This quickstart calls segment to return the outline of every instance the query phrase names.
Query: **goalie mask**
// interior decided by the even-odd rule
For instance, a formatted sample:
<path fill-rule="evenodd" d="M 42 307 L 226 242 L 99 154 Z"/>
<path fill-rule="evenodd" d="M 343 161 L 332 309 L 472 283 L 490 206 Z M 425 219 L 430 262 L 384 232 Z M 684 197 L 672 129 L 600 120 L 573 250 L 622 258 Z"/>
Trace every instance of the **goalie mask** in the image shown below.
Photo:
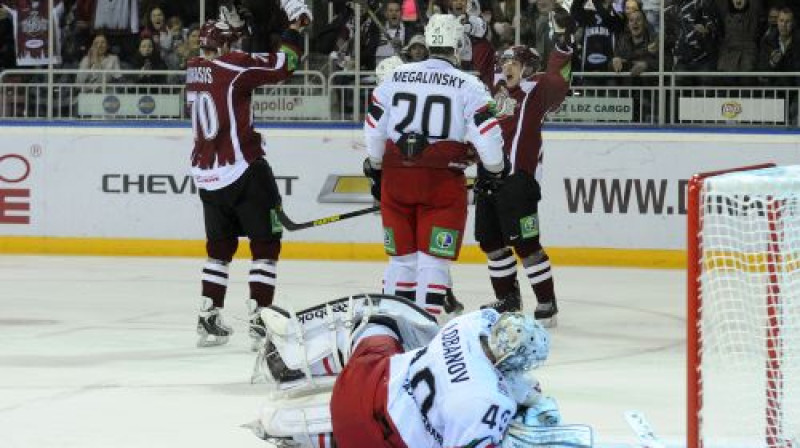
<path fill-rule="evenodd" d="M 512 313 L 503 313 L 498 321 L 492 328 L 488 341 L 490 349 L 496 360 L 495 365 L 501 372 L 506 373 L 537 368 L 549 356 L 549 336 L 546 330 L 532 317 L 518 312 Z"/>

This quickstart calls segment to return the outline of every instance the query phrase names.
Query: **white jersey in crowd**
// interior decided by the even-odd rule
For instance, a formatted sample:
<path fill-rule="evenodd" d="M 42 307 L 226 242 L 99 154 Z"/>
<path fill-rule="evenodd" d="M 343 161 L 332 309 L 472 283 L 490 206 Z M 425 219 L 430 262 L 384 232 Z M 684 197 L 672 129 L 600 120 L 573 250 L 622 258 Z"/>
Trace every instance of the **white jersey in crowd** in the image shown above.
<path fill-rule="evenodd" d="M 488 337 L 491 328 L 500 316 L 495 310 L 480 310 L 463 315 L 449 322 L 427 346 L 390 358 L 390 378 L 387 390 L 389 415 L 407 446 L 417 448 L 445 448 L 469 446 L 479 448 L 499 446 L 517 407 L 516 403 L 510 395 L 508 384 L 485 355 L 480 340 L 481 335 Z"/>
<path fill-rule="evenodd" d="M 364 127 L 368 154 L 373 160 L 382 160 L 387 139 L 397 142 L 402 133 L 414 132 L 426 135 L 430 142 L 448 140 L 473 143 L 484 165 L 502 165 L 502 135 L 494 114 L 492 98 L 487 88 L 473 75 L 463 72 L 444 59 L 432 58 L 424 61 L 405 64 L 398 67 L 374 90 Z"/>

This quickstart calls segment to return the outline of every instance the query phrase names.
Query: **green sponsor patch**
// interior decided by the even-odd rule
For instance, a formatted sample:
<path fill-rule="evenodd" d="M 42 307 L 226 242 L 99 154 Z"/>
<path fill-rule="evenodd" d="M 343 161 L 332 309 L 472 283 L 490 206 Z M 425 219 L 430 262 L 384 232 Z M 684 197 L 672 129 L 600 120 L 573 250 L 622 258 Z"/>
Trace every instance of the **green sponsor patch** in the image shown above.
<path fill-rule="evenodd" d="M 271 229 L 272 233 L 282 233 L 283 227 L 278 217 L 276 209 L 270 209 L 270 215 Z"/>
<path fill-rule="evenodd" d="M 533 214 L 520 218 L 520 225 L 521 237 L 524 239 L 531 238 L 535 237 L 539 235 L 539 223 L 537 214 Z"/>
<path fill-rule="evenodd" d="M 455 230 L 438 227 L 433 227 L 430 240 L 429 251 L 431 254 L 444 257 L 455 257 L 459 233 L 459 232 Z"/>
<path fill-rule="evenodd" d="M 393 228 L 384 227 L 383 232 L 384 230 L 384 244 L 385 252 L 390 255 L 396 255 L 397 251 Z"/>

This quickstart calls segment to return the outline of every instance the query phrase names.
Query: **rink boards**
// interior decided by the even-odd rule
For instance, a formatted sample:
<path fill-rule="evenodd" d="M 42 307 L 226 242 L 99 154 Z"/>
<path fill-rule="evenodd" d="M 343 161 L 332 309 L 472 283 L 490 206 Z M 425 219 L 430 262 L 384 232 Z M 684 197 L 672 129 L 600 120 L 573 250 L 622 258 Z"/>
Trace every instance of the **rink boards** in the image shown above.
<path fill-rule="evenodd" d="M 203 252 L 202 210 L 187 168 L 192 142 L 190 126 L 126 126 L 88 125 L 36 126 L 5 123 L 0 129 L 0 253 L 63 253 L 202 256 Z M 542 241 L 557 264 L 679 267 L 685 263 L 685 185 L 692 173 L 771 161 L 780 164 L 800 164 L 800 134 L 701 130 L 676 132 L 590 128 L 558 129 L 545 131 L 543 194 L 540 213 Z M 350 126 L 290 125 L 261 129 L 266 137 L 268 158 L 276 174 L 287 214 L 297 223 L 370 206 L 365 179 L 361 178 L 361 164 L 365 155 L 360 128 Z M 345 259 L 383 259 L 380 217 L 376 213 L 303 231 L 285 233 L 284 256 L 295 258 Z M 484 261 L 473 240 L 470 215 L 462 260 Z"/>

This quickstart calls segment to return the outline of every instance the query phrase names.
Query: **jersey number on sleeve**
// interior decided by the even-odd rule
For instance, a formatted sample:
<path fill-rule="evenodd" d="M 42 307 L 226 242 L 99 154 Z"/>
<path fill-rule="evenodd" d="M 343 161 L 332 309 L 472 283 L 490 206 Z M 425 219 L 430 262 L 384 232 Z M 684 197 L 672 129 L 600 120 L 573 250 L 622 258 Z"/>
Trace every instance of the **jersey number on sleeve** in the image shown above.
<path fill-rule="evenodd" d="M 501 434 L 505 434 L 505 429 L 509 422 L 511 416 L 511 412 L 507 409 L 502 412 L 500 416 L 500 420 L 498 423 L 498 419 L 499 405 L 490 405 L 490 406 L 482 418 L 481 422 L 486 424 L 492 431 L 499 424 L 498 432 Z"/>
<path fill-rule="evenodd" d="M 449 97 L 441 95 L 430 95 L 425 97 L 422 110 L 421 129 L 422 134 L 428 137 L 436 139 L 447 139 L 449 136 L 452 111 L 452 103 Z M 402 102 L 406 103 L 407 107 L 405 117 L 397 123 L 395 129 L 398 133 L 403 134 L 407 132 L 406 128 L 411 124 L 414 119 L 418 102 L 418 96 L 414 94 L 405 92 L 397 92 L 392 99 L 392 104 L 395 108 Z M 437 121 L 441 120 L 439 136 L 431 133 L 431 121 Z M 436 108 L 439 113 L 434 114 L 434 106 L 440 106 Z"/>
<path fill-rule="evenodd" d="M 190 92 L 187 98 L 191 105 L 191 118 L 194 136 L 196 140 L 212 140 L 217 136 L 220 126 L 217 111 L 212 97 L 209 92 Z M 200 136 L 197 131 L 200 131 Z"/>

